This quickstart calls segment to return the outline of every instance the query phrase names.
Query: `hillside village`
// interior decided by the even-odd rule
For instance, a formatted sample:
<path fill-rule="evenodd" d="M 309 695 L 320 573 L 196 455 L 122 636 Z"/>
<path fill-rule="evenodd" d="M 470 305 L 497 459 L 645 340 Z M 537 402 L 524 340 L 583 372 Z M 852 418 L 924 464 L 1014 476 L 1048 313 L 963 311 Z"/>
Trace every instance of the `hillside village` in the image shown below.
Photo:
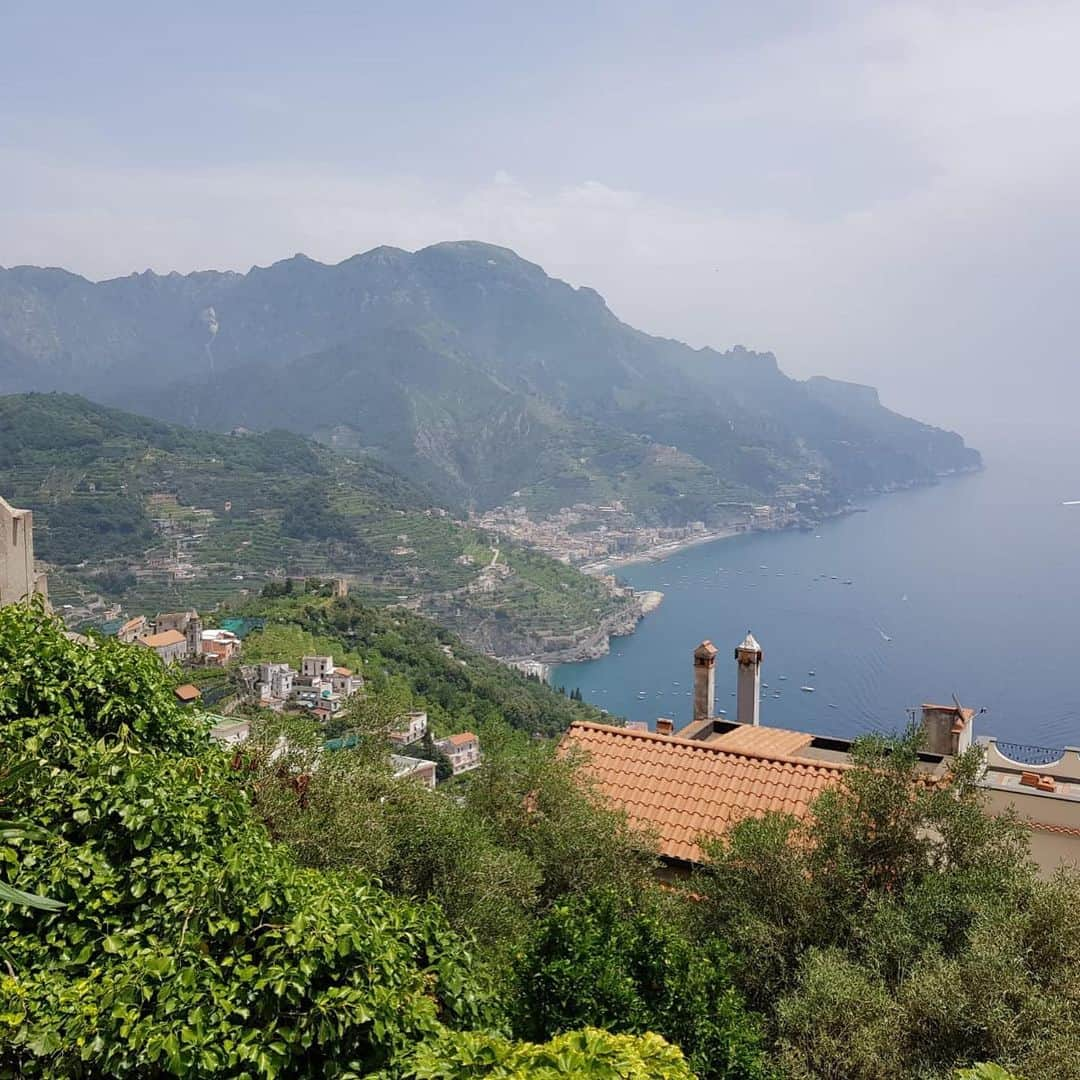
<path fill-rule="evenodd" d="M 750 633 L 735 650 L 737 715 L 733 721 L 715 707 L 717 647 L 705 640 L 693 652 L 693 720 L 677 732 L 671 719 L 657 718 L 653 732 L 639 724 L 574 722 L 561 740 L 562 753 L 586 750 L 585 768 L 608 798 L 640 826 L 659 833 L 661 858 L 673 873 L 693 866 L 702 837 L 721 835 L 742 813 L 776 807 L 799 816 L 851 763 L 852 741 L 767 727 L 761 723 L 763 649 Z M 153 651 L 164 665 L 184 673 L 174 692 L 182 704 L 200 707 L 207 678 L 225 715 L 214 716 L 213 739 L 234 746 L 250 737 L 253 711 L 306 713 L 326 728 L 364 691 L 363 674 L 336 664 L 332 655 L 302 655 L 295 669 L 287 657 L 243 665 L 243 638 L 263 621 L 226 618 L 219 627 L 208 627 L 195 609 L 129 619 L 115 630 L 118 640 Z M 1080 753 L 1071 748 L 1025 747 L 974 734 L 975 711 L 955 705 L 922 705 L 920 768 L 929 778 L 945 776 L 954 759 L 978 742 L 985 760 L 980 781 L 992 813 L 1015 812 L 1029 827 L 1033 855 L 1048 875 L 1062 864 L 1080 865 Z M 466 730 L 433 739 L 426 712 L 417 709 L 399 715 L 386 731 L 388 756 L 395 774 L 435 788 L 441 759 L 446 779 L 477 769 L 483 761 L 478 736 Z M 0 501 L 0 604 L 48 594 L 46 576 L 34 568 L 32 514 Z M 670 775 L 680 777 L 681 799 L 669 803 Z M 349 737 L 326 738 L 328 750 L 349 746 Z M 328 586 L 340 596 L 347 591 L 342 582 Z M 218 675 L 233 672 L 228 685 Z"/>
<path fill-rule="evenodd" d="M 616 562 L 639 558 L 661 559 L 682 548 L 751 531 L 770 531 L 796 527 L 809 528 L 836 510 L 825 510 L 826 499 L 820 473 L 811 470 L 801 482 L 779 485 L 772 501 L 759 503 L 744 501 L 716 505 L 713 521 L 692 520 L 680 525 L 641 525 L 621 499 L 607 504 L 576 503 L 543 516 L 517 501 L 470 515 L 469 525 L 532 546 L 557 559 L 588 571 L 598 571 Z"/>
<path fill-rule="evenodd" d="M 347 751 L 361 745 L 381 760 L 385 785 L 372 803 L 359 802 L 352 786 L 335 808 L 373 822 L 387 802 L 413 807 L 421 835 L 418 848 L 471 849 L 478 836 L 444 841 L 436 829 L 440 813 L 468 811 L 470 793 L 483 805 L 488 786 L 468 777 L 485 765 L 479 737 L 468 729 L 434 737 L 426 709 L 399 710 L 381 734 L 350 727 L 350 710 L 371 692 L 360 670 L 336 662 L 337 652 L 266 647 L 267 621 L 261 617 L 226 616 L 209 626 L 195 608 L 129 618 L 114 631 L 123 651 L 152 653 L 156 660 L 131 670 L 158 678 L 157 695 L 176 698 L 167 728 L 190 716 L 202 738 L 226 751 L 209 768 L 264 770 L 253 783 L 253 802 L 272 836 L 278 799 L 304 832 L 312 800 L 325 796 L 321 779 L 355 756 Z M 569 788 L 558 789 L 558 805 L 580 798 L 572 835 L 591 819 L 624 829 L 641 874 L 634 893 L 653 891 L 662 903 L 716 903 L 710 882 L 727 847 L 747 842 L 746 823 L 764 815 L 792 830 L 790 855 L 811 835 L 822 801 L 859 775 L 890 775 L 887 755 L 868 769 L 855 742 L 761 724 L 763 648 L 750 632 L 734 649 L 737 714 L 732 720 L 716 704 L 717 646 L 705 640 L 693 650 L 693 719 L 678 731 L 671 718 L 657 717 L 654 731 L 640 724 L 574 719 L 555 744 L 534 732 L 532 739 L 555 749 L 549 764 L 569 767 Z M 1064 881 L 1061 870 L 1080 867 L 1080 757 L 1075 750 L 1017 746 L 974 735 L 976 711 L 955 704 L 922 706 L 921 742 L 908 773 L 902 756 L 887 785 L 903 808 L 938 788 L 965 818 L 965 835 L 979 837 L 983 828 L 1021 829 L 1032 861 L 1031 879 L 1052 890 Z M 48 606 L 48 584 L 33 560 L 32 514 L 0 504 L 0 604 Z M 530 785 L 508 793 L 514 833 L 548 836 L 548 819 L 559 811 L 550 801 L 537 812 L 537 790 Z M 293 744 L 291 728 L 267 729 L 261 721 L 290 714 L 310 719 L 319 738 L 316 746 Z M 700 1076 L 708 1077 L 714 1052 L 661 1017 L 656 1026 L 694 1054 Z M 572 941 L 591 930 L 594 916 L 573 899 L 567 911 L 540 912 L 544 920 L 563 919 Z M 962 795 L 968 750 L 977 742 L 983 751 L 974 785 L 980 801 Z M 309 609 L 349 611 L 347 600 L 320 582 Z M 52 624 L 55 639 L 92 657 L 99 644 Z M 459 886 L 457 862 L 441 900 L 451 911 L 476 886 Z M 433 890 L 440 877 L 415 850 L 404 858 L 408 874 L 417 866 Z M 753 936 L 737 931 L 724 939 L 724 948 L 756 949 Z M 585 863 L 604 862 L 607 841 L 601 831 Z M 503 895 L 504 864 L 479 891 Z M 729 979 L 726 965 L 706 958 L 709 979 Z M 313 815 L 316 848 L 326 845 L 326 819 Z M 681 999 L 695 982 L 676 972 L 669 975 Z M 549 840 L 558 863 L 566 857 L 566 841 L 557 832 Z M 457 665 L 452 646 L 444 642 L 435 654 Z M 756 874 L 771 863 L 755 856 L 744 862 Z M 397 882 L 402 894 L 413 897 L 416 886 L 410 877 Z M 932 853 L 926 861 L 930 878 L 953 869 L 934 866 Z M 507 774 L 477 772 L 497 788 Z M 700 935 L 690 914 L 680 933 Z M 971 1051 L 960 1050 L 950 1060 L 971 1061 Z M 349 832 L 349 851 L 356 843 L 355 826 Z M 767 1074 L 756 1070 L 745 1076 L 763 1080 Z M 584 868 L 580 857 L 569 878 Z M 554 971 L 569 966 L 556 957 Z"/>
<path fill-rule="evenodd" d="M 234 618 L 222 619 L 222 626 L 207 626 L 196 609 L 129 618 L 115 629 L 114 636 L 123 643 L 153 651 L 164 666 L 179 672 L 175 695 L 183 706 L 201 707 L 205 704 L 200 682 L 212 688 L 216 707 L 226 709 L 229 715 L 215 715 L 211 738 L 228 746 L 244 742 L 251 733 L 252 719 L 243 715 L 245 711 L 302 712 L 324 724 L 340 714 L 354 696 L 364 694 L 363 674 L 336 664 L 331 655 L 304 655 L 295 669 L 288 661 L 241 665 L 244 636 L 261 622 Z M 433 789 L 436 785 L 439 759 L 446 761 L 446 779 L 477 769 L 482 761 L 478 736 L 468 731 L 431 739 L 426 712 L 404 713 L 387 733 L 389 758 L 396 776 L 414 778 Z M 0 605 L 19 602 L 36 595 L 48 601 L 47 576 L 36 565 L 33 544 L 33 514 L 27 510 L 15 509 L 0 497 Z M 430 753 L 430 759 L 410 755 L 409 750 Z M 331 588 L 343 595 L 344 587 L 340 582 Z"/>

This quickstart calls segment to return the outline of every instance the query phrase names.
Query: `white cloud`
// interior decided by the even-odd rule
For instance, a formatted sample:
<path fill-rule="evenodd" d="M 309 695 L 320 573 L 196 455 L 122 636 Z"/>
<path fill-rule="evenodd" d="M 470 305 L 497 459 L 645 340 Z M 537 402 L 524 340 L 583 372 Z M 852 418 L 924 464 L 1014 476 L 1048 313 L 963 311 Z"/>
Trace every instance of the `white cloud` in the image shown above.
<path fill-rule="evenodd" d="M 476 238 L 512 247 L 558 276 L 599 289 L 619 315 L 645 329 L 705 344 L 771 347 L 794 374 L 820 371 L 876 382 L 899 407 L 944 422 L 967 423 L 1006 402 L 1011 410 L 1038 416 L 1065 407 L 1061 383 L 1079 390 L 1072 370 L 1074 254 L 1080 223 L 1073 196 L 1080 179 L 1080 150 L 1073 135 L 1080 115 L 1080 86 L 1071 52 L 1080 31 L 1080 10 L 1071 4 L 888 5 L 800 36 L 776 37 L 715 75 L 716 94 L 667 106 L 689 132 L 714 141 L 715 195 L 690 197 L 682 191 L 679 159 L 639 191 L 614 176 L 595 176 L 565 184 L 525 179 L 511 161 L 478 184 L 352 172 L 343 166 L 105 167 L 24 150 L 7 154 L 0 178 L 0 262 L 56 263 L 99 278 L 150 266 L 159 270 L 261 265 L 299 251 L 330 262 L 384 242 L 411 249 L 443 239 Z M 647 156 L 666 107 L 660 95 L 652 108 L 621 120 Z M 767 155 L 760 137 L 772 149 L 790 139 L 800 156 L 755 172 Z M 727 194 L 733 176 L 743 185 L 740 199 Z M 759 178 L 769 197 L 749 199 Z M 1031 377 L 1035 357 L 1044 380 Z"/>

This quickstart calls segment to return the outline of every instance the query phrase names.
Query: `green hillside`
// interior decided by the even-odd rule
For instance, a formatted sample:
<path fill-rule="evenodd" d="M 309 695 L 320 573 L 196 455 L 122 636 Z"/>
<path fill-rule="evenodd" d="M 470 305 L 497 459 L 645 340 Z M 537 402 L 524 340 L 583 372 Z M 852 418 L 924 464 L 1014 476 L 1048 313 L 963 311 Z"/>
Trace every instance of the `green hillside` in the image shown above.
<path fill-rule="evenodd" d="M 620 321 L 593 289 L 572 287 L 504 248 L 477 242 L 440 243 L 413 253 L 383 246 L 330 267 L 300 255 L 244 274 L 208 271 L 185 275 L 143 273 L 96 284 L 62 270 L 19 267 L 0 271 L 0 390 L 70 389 L 164 419 L 221 430 L 286 428 L 344 448 L 369 451 L 449 498 L 482 510 L 518 497 L 535 512 L 620 498 L 641 524 L 724 520 L 731 502 L 766 502 L 787 486 L 812 486 L 820 510 L 828 510 L 861 493 L 932 481 L 938 474 L 978 467 L 979 457 L 959 436 L 892 413 L 875 399 L 853 406 L 842 384 L 807 383 L 784 376 L 770 352 L 700 349 L 645 334 Z"/>
<path fill-rule="evenodd" d="M 542 652 L 544 639 L 594 632 L 603 620 L 630 616 L 631 602 L 557 561 L 513 546 L 493 548 L 487 536 L 461 525 L 424 490 L 366 454 L 342 455 L 289 432 L 217 435 L 149 420 L 65 394 L 28 394 L 0 398 L 0 492 L 11 502 L 34 509 L 37 556 L 60 568 L 53 599 L 79 607 L 80 589 L 120 600 L 127 610 L 152 612 L 189 604 L 202 607 L 260 590 L 269 578 L 345 576 L 354 592 L 375 602 L 404 604 L 443 619 L 461 635 L 500 655 Z"/>

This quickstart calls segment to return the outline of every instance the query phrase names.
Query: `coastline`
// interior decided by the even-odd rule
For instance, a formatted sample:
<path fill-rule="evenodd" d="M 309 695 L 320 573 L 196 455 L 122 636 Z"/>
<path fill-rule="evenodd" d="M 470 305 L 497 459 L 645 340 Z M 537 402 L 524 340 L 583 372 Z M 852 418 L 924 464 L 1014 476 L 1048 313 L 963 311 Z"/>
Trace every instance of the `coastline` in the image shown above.
<path fill-rule="evenodd" d="M 669 541 L 625 555 L 612 556 L 596 562 L 583 564 L 577 568 L 583 573 L 593 575 L 602 575 L 617 567 L 637 564 L 650 561 L 661 561 L 684 550 L 751 532 L 764 531 L 755 529 L 726 527 L 684 539 Z"/>

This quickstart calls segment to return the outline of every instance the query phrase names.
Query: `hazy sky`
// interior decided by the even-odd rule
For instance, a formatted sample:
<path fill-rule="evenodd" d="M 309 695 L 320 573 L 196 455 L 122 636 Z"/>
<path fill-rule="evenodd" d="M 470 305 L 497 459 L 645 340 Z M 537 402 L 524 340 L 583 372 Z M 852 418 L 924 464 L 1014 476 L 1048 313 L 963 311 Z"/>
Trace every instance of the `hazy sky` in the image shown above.
<path fill-rule="evenodd" d="M 0 264 L 59 264 L 96 279 L 142 269 L 248 268 L 299 252 L 330 262 L 385 242 L 411 249 L 443 239 L 471 238 L 505 244 L 570 282 L 597 287 L 618 315 L 644 329 L 701 344 L 772 349 L 792 375 L 818 372 L 875 383 L 894 407 L 952 426 L 979 429 L 990 415 L 1065 422 L 1080 402 L 1075 346 L 1080 326 L 1077 263 L 1080 229 L 1080 3 L 637 3 L 382 3 L 360 0 L 304 5 L 275 3 L 59 3 L 3 0 L 0 21 Z"/>

